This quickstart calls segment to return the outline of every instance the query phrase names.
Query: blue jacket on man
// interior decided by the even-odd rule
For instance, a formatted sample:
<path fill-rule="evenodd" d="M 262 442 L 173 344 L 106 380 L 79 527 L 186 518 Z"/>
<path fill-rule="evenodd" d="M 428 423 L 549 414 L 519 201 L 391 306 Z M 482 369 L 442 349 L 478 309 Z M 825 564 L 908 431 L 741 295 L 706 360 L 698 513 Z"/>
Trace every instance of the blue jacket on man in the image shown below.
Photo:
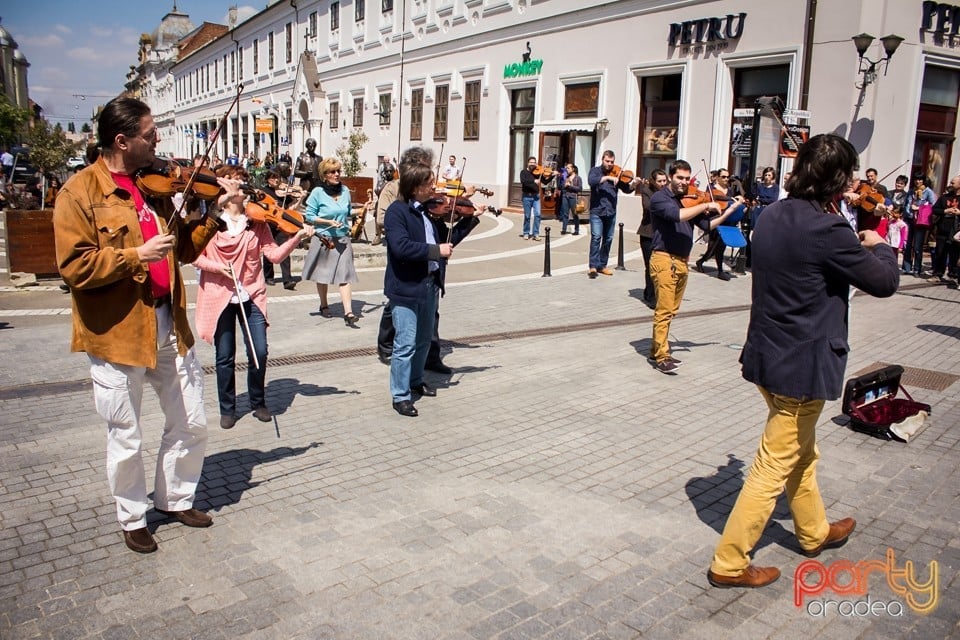
<path fill-rule="evenodd" d="M 831 400 L 839 397 L 849 348 L 847 340 L 849 291 L 851 285 L 873 296 L 888 297 L 895 293 L 899 284 L 899 272 L 895 252 L 885 243 L 866 250 L 843 217 L 823 212 L 819 205 L 807 200 L 789 198 L 768 205 L 752 236 L 752 306 L 746 341 L 740 358 L 743 378 L 773 393 L 804 400 L 820 399 Z"/>
<path fill-rule="evenodd" d="M 388 207 L 384 216 L 384 227 L 388 240 L 387 244 L 388 258 L 384 279 L 384 293 L 393 304 L 414 305 L 423 295 L 422 283 L 430 277 L 430 262 L 436 262 L 439 268 L 433 273 L 442 295 L 444 291 L 446 260 L 440 256 L 438 244 L 427 243 L 423 215 L 414 207 L 415 203 L 397 200 Z M 478 216 L 464 217 L 453 226 L 450 242 L 455 246 L 479 224 Z M 447 242 L 448 229 L 443 221 L 430 217 L 437 243 Z"/>

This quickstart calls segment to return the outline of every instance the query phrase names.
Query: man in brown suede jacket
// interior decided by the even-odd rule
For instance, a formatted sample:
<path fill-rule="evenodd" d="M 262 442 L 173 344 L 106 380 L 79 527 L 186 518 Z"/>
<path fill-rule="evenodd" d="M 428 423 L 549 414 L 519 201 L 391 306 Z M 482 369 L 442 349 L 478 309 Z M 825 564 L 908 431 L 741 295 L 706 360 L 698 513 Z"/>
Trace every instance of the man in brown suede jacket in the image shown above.
<path fill-rule="evenodd" d="M 194 342 L 187 319 L 184 285 L 180 272 L 180 262 L 192 262 L 217 230 L 220 221 L 214 213 L 189 222 L 175 212 L 171 197 L 152 197 L 137 185 L 136 172 L 154 163 L 158 134 L 148 105 L 131 98 L 116 98 L 106 105 L 98 119 L 100 158 L 70 178 L 58 196 L 53 215 L 58 268 L 72 295 L 73 323 L 71 350 L 86 352 L 90 360 L 96 410 L 107 422 L 107 476 L 126 544 L 133 552 L 148 553 L 158 548 L 146 525 L 148 502 L 142 453 L 141 405 L 144 383 L 152 385 L 158 395 L 165 418 L 156 467 L 153 503 L 156 509 L 189 526 L 206 527 L 213 519 L 192 507 L 201 472 L 207 435 L 203 399 L 203 373 L 192 349 Z"/>

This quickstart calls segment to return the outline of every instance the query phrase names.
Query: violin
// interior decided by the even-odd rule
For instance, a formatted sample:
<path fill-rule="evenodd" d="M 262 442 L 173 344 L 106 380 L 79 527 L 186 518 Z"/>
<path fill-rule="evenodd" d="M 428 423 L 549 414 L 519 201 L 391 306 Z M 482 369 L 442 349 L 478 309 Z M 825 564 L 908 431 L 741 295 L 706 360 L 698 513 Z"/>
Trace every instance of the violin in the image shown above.
<path fill-rule="evenodd" d="M 554 168 L 550 166 L 537 165 L 531 172 L 535 176 L 544 179 L 549 179 L 553 176 Z"/>
<path fill-rule="evenodd" d="M 628 184 L 634 180 L 635 176 L 634 172 L 629 170 L 624 170 L 618 165 L 612 165 L 611 173 L 617 174 L 619 183 Z"/>
<path fill-rule="evenodd" d="M 438 195 L 463 196 L 471 186 L 465 186 L 458 180 L 452 180 L 450 181 L 442 181 L 437 183 L 435 191 Z M 495 195 L 492 190 L 481 187 L 473 186 L 474 192 L 489 197 Z"/>
<path fill-rule="evenodd" d="M 687 208 L 712 202 L 711 194 L 705 191 L 700 191 L 694 183 L 689 183 L 687 189 L 687 193 L 681 196 L 681 208 Z"/>
<path fill-rule="evenodd" d="M 192 194 L 202 200 L 209 201 L 216 199 L 223 191 L 218 182 L 215 174 L 207 168 L 183 167 L 175 162 L 159 160 L 151 166 L 140 170 L 135 174 L 135 182 L 142 192 L 151 197 L 171 197 L 177 193 L 183 193 L 186 189 L 188 183 L 192 182 Z"/>
<path fill-rule="evenodd" d="M 431 218 L 439 220 L 457 219 L 465 217 L 470 217 L 478 215 L 477 209 L 470 200 L 465 198 L 445 196 L 431 198 L 423 203 L 427 213 Z"/>
<path fill-rule="evenodd" d="M 255 222 L 272 223 L 280 230 L 290 235 L 294 235 L 305 227 L 304 216 L 296 211 L 280 207 L 275 199 L 262 191 L 256 190 L 245 206 L 244 211 L 247 218 Z M 333 249 L 335 245 L 332 239 L 328 236 L 319 233 L 318 238 L 328 249 Z"/>
<path fill-rule="evenodd" d="M 258 222 L 265 222 L 274 224 L 278 229 L 290 235 L 295 234 L 305 226 L 303 214 L 292 210 L 281 208 L 275 199 L 262 191 L 258 191 L 248 201 L 245 206 L 244 213 L 251 220 Z"/>
<path fill-rule="evenodd" d="M 866 212 L 873 213 L 877 206 L 884 204 L 885 198 L 881 192 L 865 182 L 861 182 L 857 190 L 858 198 L 851 204 L 858 206 Z"/>

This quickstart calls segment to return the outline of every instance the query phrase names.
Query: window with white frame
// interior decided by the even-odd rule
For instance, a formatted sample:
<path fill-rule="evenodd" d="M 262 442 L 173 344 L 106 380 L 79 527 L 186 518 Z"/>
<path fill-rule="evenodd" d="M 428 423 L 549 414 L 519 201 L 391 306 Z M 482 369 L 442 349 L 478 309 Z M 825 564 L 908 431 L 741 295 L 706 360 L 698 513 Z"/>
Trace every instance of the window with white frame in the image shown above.
<path fill-rule="evenodd" d="M 422 140 L 422 124 L 423 114 L 424 92 L 423 88 L 416 88 L 411 90 L 411 100 L 410 98 L 411 109 L 410 140 Z"/>
<path fill-rule="evenodd" d="M 353 110 L 352 119 L 353 127 L 358 128 L 363 128 L 363 121 L 364 99 L 362 96 L 355 96 L 353 99 Z"/>

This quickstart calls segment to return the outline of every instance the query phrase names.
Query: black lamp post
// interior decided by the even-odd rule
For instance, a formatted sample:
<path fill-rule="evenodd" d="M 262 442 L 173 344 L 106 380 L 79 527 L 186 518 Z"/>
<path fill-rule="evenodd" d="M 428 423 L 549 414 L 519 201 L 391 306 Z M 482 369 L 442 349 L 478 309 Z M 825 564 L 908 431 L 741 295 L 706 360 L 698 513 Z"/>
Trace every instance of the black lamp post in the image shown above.
<path fill-rule="evenodd" d="M 875 81 L 877 77 L 877 67 L 880 63 L 884 63 L 884 75 L 886 75 L 888 63 L 904 38 L 893 34 L 882 37 L 880 41 L 884 49 L 885 57 L 878 60 L 872 60 L 865 56 L 875 38 L 865 32 L 852 37 L 859 56 L 859 73 L 863 74 L 863 81 L 856 87 L 862 89 Z"/>

